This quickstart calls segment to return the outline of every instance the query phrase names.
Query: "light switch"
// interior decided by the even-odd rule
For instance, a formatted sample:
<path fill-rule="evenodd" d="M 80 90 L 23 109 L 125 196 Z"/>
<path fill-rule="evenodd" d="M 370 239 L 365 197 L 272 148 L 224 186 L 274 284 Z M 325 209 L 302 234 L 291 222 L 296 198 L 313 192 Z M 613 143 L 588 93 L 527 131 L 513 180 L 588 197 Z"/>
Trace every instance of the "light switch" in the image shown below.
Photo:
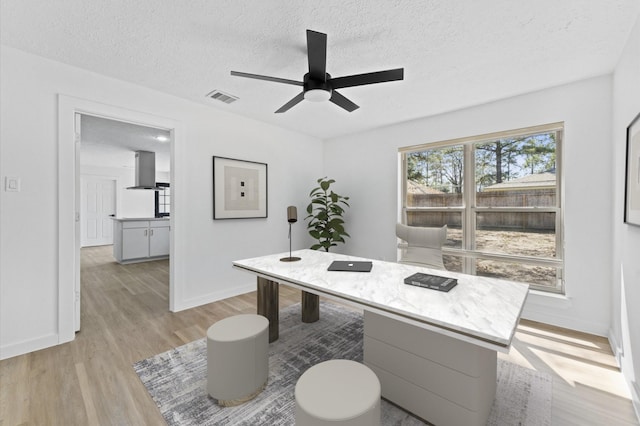
<path fill-rule="evenodd" d="M 6 178 L 5 176 L 5 191 L 8 192 L 19 192 L 20 190 L 20 178 L 18 177 L 11 177 L 7 176 Z"/>

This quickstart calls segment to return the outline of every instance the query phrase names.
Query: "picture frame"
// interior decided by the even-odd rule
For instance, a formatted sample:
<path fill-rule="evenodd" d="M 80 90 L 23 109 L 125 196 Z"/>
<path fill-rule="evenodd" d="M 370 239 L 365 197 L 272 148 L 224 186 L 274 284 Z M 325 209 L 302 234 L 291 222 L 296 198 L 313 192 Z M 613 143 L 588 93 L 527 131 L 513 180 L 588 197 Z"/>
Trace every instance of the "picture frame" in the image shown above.
<path fill-rule="evenodd" d="M 267 178 L 267 164 L 224 157 L 213 156 L 213 219 L 242 219 L 267 218 L 268 185 Z"/>
<path fill-rule="evenodd" d="M 624 222 L 631 225 L 640 226 L 640 112 L 631 122 L 627 128 L 626 137 L 626 162 L 625 173 Z"/>

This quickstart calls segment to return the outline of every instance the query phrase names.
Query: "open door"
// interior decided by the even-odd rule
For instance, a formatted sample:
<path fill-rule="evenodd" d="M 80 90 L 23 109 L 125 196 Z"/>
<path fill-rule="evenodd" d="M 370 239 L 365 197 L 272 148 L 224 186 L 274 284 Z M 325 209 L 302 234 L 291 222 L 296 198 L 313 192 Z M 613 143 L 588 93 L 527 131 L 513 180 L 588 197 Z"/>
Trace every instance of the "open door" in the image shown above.
<path fill-rule="evenodd" d="M 74 254 L 75 273 L 74 276 L 74 326 L 75 332 L 80 331 L 81 309 L 81 289 L 80 266 L 81 258 L 80 254 L 81 246 L 81 222 L 80 213 L 81 209 L 80 184 L 80 170 L 81 126 L 81 114 L 75 113 L 74 118 L 75 144 L 74 142 L 75 154 L 75 219 L 74 242 L 75 247 Z"/>

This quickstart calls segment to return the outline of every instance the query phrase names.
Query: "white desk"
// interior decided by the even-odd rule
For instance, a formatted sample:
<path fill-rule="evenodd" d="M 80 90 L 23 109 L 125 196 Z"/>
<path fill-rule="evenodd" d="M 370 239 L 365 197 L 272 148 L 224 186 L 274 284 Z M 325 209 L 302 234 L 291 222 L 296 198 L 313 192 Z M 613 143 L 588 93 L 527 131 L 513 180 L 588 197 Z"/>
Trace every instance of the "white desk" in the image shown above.
<path fill-rule="evenodd" d="M 383 396 L 426 420 L 439 425 L 485 425 L 495 395 L 496 353 L 508 351 L 528 293 L 528 285 L 519 283 L 374 260 L 370 273 L 332 272 L 326 270 L 333 260 L 369 260 L 356 257 L 310 250 L 301 250 L 292 253 L 303 260 L 296 262 L 281 262 L 288 252 L 232 262 L 234 267 L 257 275 L 259 283 L 258 300 L 259 313 L 267 316 L 274 325 L 277 337 L 277 283 L 288 285 L 307 292 L 350 303 L 365 310 L 364 362 L 373 369 L 381 380 Z M 459 284 L 447 293 L 405 285 L 403 280 L 417 271 L 456 278 Z"/>

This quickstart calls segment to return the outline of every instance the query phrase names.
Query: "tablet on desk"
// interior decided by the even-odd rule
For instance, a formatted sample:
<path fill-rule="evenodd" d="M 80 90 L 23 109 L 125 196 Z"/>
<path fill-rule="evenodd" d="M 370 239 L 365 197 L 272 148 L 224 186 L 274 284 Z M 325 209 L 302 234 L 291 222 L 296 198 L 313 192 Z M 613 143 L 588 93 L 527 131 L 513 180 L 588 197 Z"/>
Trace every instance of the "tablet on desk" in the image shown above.
<path fill-rule="evenodd" d="M 329 267 L 328 266 L 328 271 L 342 271 L 365 272 L 370 272 L 372 268 L 372 261 L 333 261 Z"/>

